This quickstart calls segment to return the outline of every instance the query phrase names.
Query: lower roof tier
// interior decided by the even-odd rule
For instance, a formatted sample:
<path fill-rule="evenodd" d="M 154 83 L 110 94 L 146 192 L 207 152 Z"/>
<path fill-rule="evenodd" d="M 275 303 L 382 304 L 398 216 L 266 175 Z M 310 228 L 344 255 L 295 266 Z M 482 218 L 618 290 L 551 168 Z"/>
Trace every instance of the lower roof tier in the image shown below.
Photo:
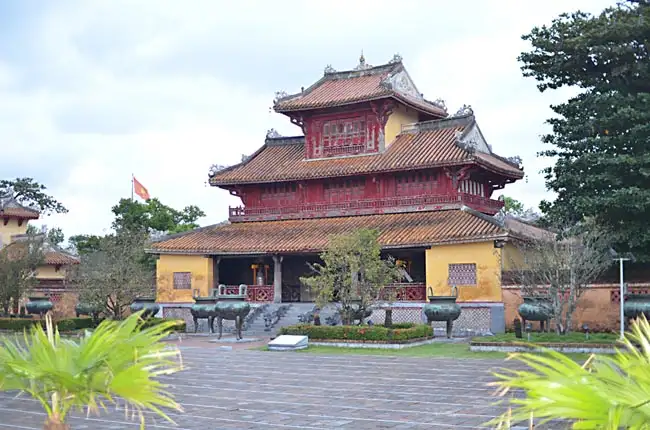
<path fill-rule="evenodd" d="M 268 221 L 214 225 L 167 237 L 154 243 L 147 252 L 157 254 L 251 255 L 282 253 L 315 253 L 323 251 L 327 246 L 329 236 L 350 233 L 362 228 L 376 229 L 380 232 L 379 241 L 383 249 L 425 247 L 443 244 L 477 242 L 513 237 L 526 237 L 539 234 L 544 231 L 535 227 L 518 222 L 514 229 L 510 225 L 513 221 L 503 223 L 464 206 L 461 210 L 438 211 L 296 220 Z"/>

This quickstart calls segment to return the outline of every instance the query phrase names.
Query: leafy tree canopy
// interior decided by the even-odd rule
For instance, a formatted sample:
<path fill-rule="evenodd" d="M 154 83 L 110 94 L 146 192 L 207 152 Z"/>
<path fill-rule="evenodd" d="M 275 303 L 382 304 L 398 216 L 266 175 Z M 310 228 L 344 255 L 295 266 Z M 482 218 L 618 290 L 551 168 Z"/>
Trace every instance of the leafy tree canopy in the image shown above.
<path fill-rule="evenodd" d="M 190 230 L 198 227 L 197 220 L 206 215 L 201 209 L 194 205 L 188 206 L 179 211 L 161 203 L 157 198 L 152 198 L 143 203 L 126 199 L 121 199 L 119 203 L 111 209 L 116 216 L 112 227 L 117 231 L 140 231 L 150 233 L 161 232 L 173 234 Z"/>
<path fill-rule="evenodd" d="M 112 318 L 121 319 L 129 306 L 137 296 L 152 295 L 154 287 L 154 271 L 144 263 L 146 256 L 143 252 L 147 245 L 147 235 L 142 232 L 129 231 L 98 238 L 97 243 L 91 242 L 93 248 L 86 249 L 83 253 L 80 253 L 81 263 L 70 272 L 71 279 L 79 289 L 80 298 L 82 302 L 97 306 L 102 309 L 104 314 Z"/>
<path fill-rule="evenodd" d="M 36 209 L 43 215 L 48 215 L 52 213 L 67 213 L 68 211 L 61 203 L 45 192 L 47 187 L 37 182 L 31 178 L 26 177 L 22 178 L 17 178 L 13 180 L 0 180 L 0 194 L 4 195 L 11 192 L 16 200 L 22 205 Z"/>
<path fill-rule="evenodd" d="M 617 249 L 631 250 L 644 259 L 650 258 L 650 233 L 646 221 L 650 212 L 650 56 L 648 46 L 650 35 L 650 3 L 637 0 L 624 2 L 609 8 L 596 16 L 581 12 L 561 15 L 548 26 L 537 27 L 522 38 L 532 43 L 532 50 L 519 55 L 524 76 L 536 78 L 540 92 L 567 86 L 580 89 L 580 93 L 566 102 L 551 107 L 557 116 L 546 121 L 552 126 L 552 132 L 541 139 L 552 147 L 539 155 L 557 158 L 555 165 L 545 170 L 546 186 L 558 195 L 554 202 L 545 201 L 539 206 L 546 216 L 558 223 L 577 222 L 588 216 L 612 235 Z"/>
<path fill-rule="evenodd" d="M 95 251 L 100 249 L 101 236 L 89 235 L 79 234 L 81 235 L 75 235 L 68 238 L 68 242 L 71 249 L 73 251 L 80 255 Z"/>
<path fill-rule="evenodd" d="M 341 307 L 340 312 L 344 324 L 349 324 L 355 319 L 362 319 L 363 312 L 367 310 L 381 299 L 380 294 L 385 286 L 401 278 L 399 267 L 392 258 L 381 259 L 381 248 L 378 242 L 379 231 L 367 229 L 361 229 L 354 233 L 347 235 L 333 236 L 330 240 L 328 247 L 320 256 L 324 264 L 317 263 L 310 266 L 315 274 L 310 277 L 300 277 L 301 281 L 310 288 L 316 296 L 316 302 L 321 308 L 331 302 L 338 302 Z"/>

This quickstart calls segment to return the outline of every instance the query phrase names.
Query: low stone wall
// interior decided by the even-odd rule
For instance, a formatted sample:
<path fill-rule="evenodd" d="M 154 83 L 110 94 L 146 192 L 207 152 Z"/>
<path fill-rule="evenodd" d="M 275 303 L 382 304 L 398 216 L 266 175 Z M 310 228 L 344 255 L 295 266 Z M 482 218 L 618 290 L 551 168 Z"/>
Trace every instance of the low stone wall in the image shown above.
<path fill-rule="evenodd" d="M 618 330 L 620 322 L 618 294 L 619 286 L 612 284 L 607 285 L 595 285 L 584 291 L 577 304 L 573 319 L 573 329 L 578 331 L 583 324 L 588 324 L 591 331 L 597 332 Z M 518 307 L 523 301 L 520 288 L 516 286 L 503 286 L 503 299 L 505 307 L 505 322 L 507 328 L 512 329 L 514 319 L 519 318 Z M 650 284 L 629 284 L 630 291 L 643 290 L 650 288 Z M 537 330 L 537 322 L 532 324 Z"/>
<path fill-rule="evenodd" d="M 504 311 L 504 303 L 480 302 L 475 303 L 469 302 L 459 303 L 462 310 L 460 317 L 454 322 L 452 335 L 457 336 L 467 336 L 482 335 L 490 333 L 503 333 L 505 330 Z M 426 317 L 423 312 L 424 303 L 403 302 L 393 304 L 393 322 L 402 322 L 423 323 L 427 322 Z M 373 313 L 370 318 L 375 324 L 382 324 L 385 317 L 385 310 L 381 309 L 376 309 Z M 433 326 L 436 332 L 446 329 L 446 322 L 433 322 Z"/>

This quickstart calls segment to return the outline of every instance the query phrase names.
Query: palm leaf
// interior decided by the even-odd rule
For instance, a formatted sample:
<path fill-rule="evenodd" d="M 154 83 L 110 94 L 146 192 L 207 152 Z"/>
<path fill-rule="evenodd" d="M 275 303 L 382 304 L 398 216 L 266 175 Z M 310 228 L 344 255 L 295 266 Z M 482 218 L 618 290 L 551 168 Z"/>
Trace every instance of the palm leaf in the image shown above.
<path fill-rule="evenodd" d="M 46 331 L 39 324 L 24 334 L 23 339 L 0 339 L 0 391 L 22 391 L 39 400 L 51 420 L 62 423 L 71 410 L 85 410 L 89 413 L 96 413 L 110 405 L 124 404 L 125 410 L 131 410 L 144 423 L 143 411 L 148 410 L 172 422 L 164 409 L 181 410 L 180 406 L 162 383 L 154 378 L 159 375 L 175 373 L 183 368 L 178 349 L 168 347 L 162 340 L 175 323 L 165 322 L 145 329 L 139 312 L 123 321 L 104 321 L 95 330 L 78 341 L 62 339 L 48 318 Z"/>
<path fill-rule="evenodd" d="M 544 350 L 542 354 L 530 353 L 511 354 L 510 359 L 524 364 L 531 370 L 518 370 L 504 369 L 494 374 L 498 381 L 492 384 L 497 387 L 497 394 L 502 397 L 512 394 L 506 401 L 513 409 L 487 424 L 507 429 L 511 424 L 528 420 L 531 414 L 545 422 L 552 420 L 570 420 L 574 429 L 650 429 L 650 323 L 643 317 L 633 323 L 631 331 L 620 345 L 624 348 L 611 357 L 593 355 L 583 366 L 559 352 Z"/>

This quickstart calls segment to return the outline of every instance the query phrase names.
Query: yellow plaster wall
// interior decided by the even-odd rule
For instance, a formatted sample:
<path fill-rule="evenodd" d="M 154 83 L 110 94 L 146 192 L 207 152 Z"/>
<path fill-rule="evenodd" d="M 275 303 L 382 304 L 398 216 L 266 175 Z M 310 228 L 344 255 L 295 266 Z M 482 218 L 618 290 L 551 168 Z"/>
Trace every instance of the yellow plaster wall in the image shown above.
<path fill-rule="evenodd" d="M 199 296 L 207 296 L 213 285 L 213 268 L 212 259 L 201 256 L 171 255 L 161 255 L 157 261 L 157 302 L 174 303 L 193 302 L 193 290 L 199 290 Z M 173 272 L 191 272 L 192 276 L 191 289 L 177 290 L 173 289 Z"/>
<path fill-rule="evenodd" d="M 477 286 L 458 286 L 458 301 L 502 302 L 501 277 L 501 249 L 494 248 L 493 241 L 488 242 L 435 246 L 430 249 L 426 250 L 426 271 L 427 293 L 429 295 L 429 287 L 433 287 L 434 295 L 447 296 L 451 294 L 451 288 L 448 284 L 448 264 L 475 263 L 477 268 Z"/>
<path fill-rule="evenodd" d="M 14 219 L 9 219 L 7 225 L 4 225 L 4 221 L 0 219 L 0 236 L 2 240 L 1 246 L 5 246 L 11 243 L 11 236 L 19 234 L 25 234 L 27 230 L 28 221 L 23 220 L 22 225 L 19 226 L 18 220 Z"/>
<path fill-rule="evenodd" d="M 389 146 L 401 131 L 401 126 L 404 124 L 409 124 L 418 122 L 418 114 L 415 110 L 408 108 L 404 105 L 398 104 L 389 117 L 386 123 L 384 131 L 386 146 Z"/>
<path fill-rule="evenodd" d="M 55 266 L 51 265 L 45 265 L 39 267 L 37 271 L 36 277 L 43 279 L 64 279 L 66 275 L 65 268 L 61 267 L 57 272 Z"/>
<path fill-rule="evenodd" d="M 506 271 L 513 270 L 518 268 L 521 269 L 523 262 L 523 256 L 520 250 L 516 246 L 509 242 L 507 242 L 503 248 L 503 270 Z"/>

